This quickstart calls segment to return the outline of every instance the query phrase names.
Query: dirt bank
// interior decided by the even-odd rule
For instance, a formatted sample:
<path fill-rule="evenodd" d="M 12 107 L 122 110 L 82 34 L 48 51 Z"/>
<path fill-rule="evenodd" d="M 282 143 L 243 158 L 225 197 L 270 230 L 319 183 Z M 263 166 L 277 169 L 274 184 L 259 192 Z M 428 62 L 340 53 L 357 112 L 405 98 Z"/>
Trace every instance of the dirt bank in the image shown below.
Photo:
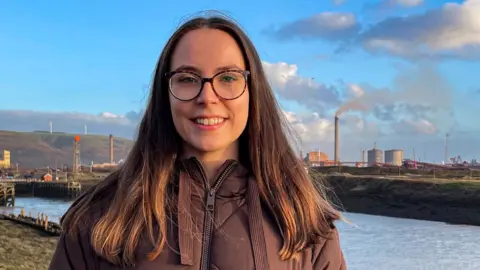
<path fill-rule="evenodd" d="M 326 179 L 332 188 L 338 202 L 349 212 L 396 217 L 436 221 L 459 224 L 480 226 L 480 181 L 428 179 L 386 178 L 367 176 L 340 176 L 327 176 Z"/>
<path fill-rule="evenodd" d="M 26 226 L 22 226 L 7 220 L 0 219 L 0 270 L 42 270 L 47 269 L 55 248 L 58 238 L 49 236 Z"/>

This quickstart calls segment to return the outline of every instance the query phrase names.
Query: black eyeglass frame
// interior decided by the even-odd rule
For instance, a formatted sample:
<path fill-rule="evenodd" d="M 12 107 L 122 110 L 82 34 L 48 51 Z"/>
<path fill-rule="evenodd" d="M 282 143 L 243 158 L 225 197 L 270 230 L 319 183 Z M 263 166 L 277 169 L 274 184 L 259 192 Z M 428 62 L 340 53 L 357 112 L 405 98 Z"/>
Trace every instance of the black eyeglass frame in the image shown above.
<path fill-rule="evenodd" d="M 246 90 L 250 73 L 248 70 L 231 69 L 228 70 L 224 70 L 217 73 L 210 77 L 203 78 L 196 73 L 192 71 L 185 70 L 181 70 L 173 71 L 165 73 L 165 77 L 168 79 L 168 83 L 169 91 L 175 98 L 181 101 L 190 101 L 198 98 L 202 92 L 204 88 L 204 84 L 209 81 L 215 94 L 219 97 L 225 100 L 233 100 L 238 98 L 242 96 Z M 225 98 L 219 94 L 215 89 L 213 81 L 216 76 L 230 72 L 235 72 L 243 75 L 245 80 L 245 84 L 242 92 L 237 96 L 233 98 Z M 198 91 L 197 95 L 190 99 L 182 99 L 178 97 L 173 93 L 171 85 L 171 80 L 174 75 L 180 73 L 185 73 L 193 75 L 201 79 L 200 89 Z"/>

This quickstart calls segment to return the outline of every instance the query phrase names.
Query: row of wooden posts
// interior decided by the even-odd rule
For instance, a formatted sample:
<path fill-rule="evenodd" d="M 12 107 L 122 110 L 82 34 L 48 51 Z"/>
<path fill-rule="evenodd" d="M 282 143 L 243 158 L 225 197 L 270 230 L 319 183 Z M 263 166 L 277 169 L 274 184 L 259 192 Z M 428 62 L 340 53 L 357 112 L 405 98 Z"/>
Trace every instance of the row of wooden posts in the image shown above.
<path fill-rule="evenodd" d="M 46 231 L 48 228 L 49 223 L 48 220 L 48 215 L 44 215 L 43 213 L 37 213 L 37 217 L 35 220 L 35 224 L 38 225 L 43 226 Z M 21 217 L 26 217 L 24 209 L 21 209 L 21 211 L 19 215 Z M 32 218 L 32 214 L 30 211 L 29 213 L 29 218 L 34 219 Z"/>
<path fill-rule="evenodd" d="M 16 215 L 12 214 L 7 215 L 3 214 L 3 218 L 20 224 L 29 226 L 36 229 L 43 231 L 51 235 L 58 236 L 61 232 L 61 226 L 57 223 L 49 221 L 49 216 L 42 213 L 37 213 L 37 217 L 35 218 L 32 217 L 32 213 L 30 211 L 28 216 L 25 215 L 25 210 L 21 208 L 20 214 Z"/>

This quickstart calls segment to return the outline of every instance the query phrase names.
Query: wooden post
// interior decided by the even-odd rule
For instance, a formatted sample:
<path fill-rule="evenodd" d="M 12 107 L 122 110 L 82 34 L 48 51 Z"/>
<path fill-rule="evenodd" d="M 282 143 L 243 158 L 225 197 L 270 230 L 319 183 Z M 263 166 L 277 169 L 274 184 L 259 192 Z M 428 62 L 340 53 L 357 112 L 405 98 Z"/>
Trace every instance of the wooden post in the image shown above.
<path fill-rule="evenodd" d="M 11 207 L 15 206 L 14 205 L 15 197 L 15 184 L 11 183 L 0 183 L 0 206 Z"/>

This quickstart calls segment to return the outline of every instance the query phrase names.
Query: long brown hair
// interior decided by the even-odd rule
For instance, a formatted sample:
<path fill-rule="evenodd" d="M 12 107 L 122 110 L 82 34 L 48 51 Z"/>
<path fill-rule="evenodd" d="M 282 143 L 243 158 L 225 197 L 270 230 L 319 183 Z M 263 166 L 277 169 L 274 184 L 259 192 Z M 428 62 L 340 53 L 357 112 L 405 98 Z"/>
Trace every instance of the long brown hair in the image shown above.
<path fill-rule="evenodd" d="M 252 173 L 257 181 L 262 200 L 277 220 L 283 236 L 283 246 L 279 252 L 280 258 L 286 260 L 295 256 L 307 246 L 315 242 L 321 237 L 327 237 L 331 229 L 332 222 L 341 216 L 325 199 L 322 192 L 307 174 L 303 164 L 289 143 L 287 122 L 268 83 L 259 57 L 251 41 L 241 29 L 232 21 L 222 16 L 193 18 L 179 27 L 168 41 L 158 61 L 147 107 L 139 126 L 137 138 L 124 164 L 90 192 L 79 198 L 63 218 L 62 224 L 67 233 L 74 234 L 78 232 L 78 226 L 100 201 L 108 201 L 107 210 L 94 225 L 91 236 L 91 243 L 96 252 L 114 264 L 133 264 L 135 251 L 145 230 L 155 247 L 148 257 L 152 259 L 160 255 L 166 240 L 168 214 L 174 204 L 168 192 L 169 183 L 173 177 L 175 160 L 180 147 L 180 139 L 173 125 L 169 101 L 168 82 L 164 75 L 170 68 L 172 54 L 178 42 L 187 32 L 201 28 L 209 28 L 225 31 L 237 41 L 243 52 L 251 77 L 249 82 L 250 100 L 250 108 L 247 126 L 240 139 L 241 161 Z M 157 225 L 160 233 L 154 233 Z"/>

